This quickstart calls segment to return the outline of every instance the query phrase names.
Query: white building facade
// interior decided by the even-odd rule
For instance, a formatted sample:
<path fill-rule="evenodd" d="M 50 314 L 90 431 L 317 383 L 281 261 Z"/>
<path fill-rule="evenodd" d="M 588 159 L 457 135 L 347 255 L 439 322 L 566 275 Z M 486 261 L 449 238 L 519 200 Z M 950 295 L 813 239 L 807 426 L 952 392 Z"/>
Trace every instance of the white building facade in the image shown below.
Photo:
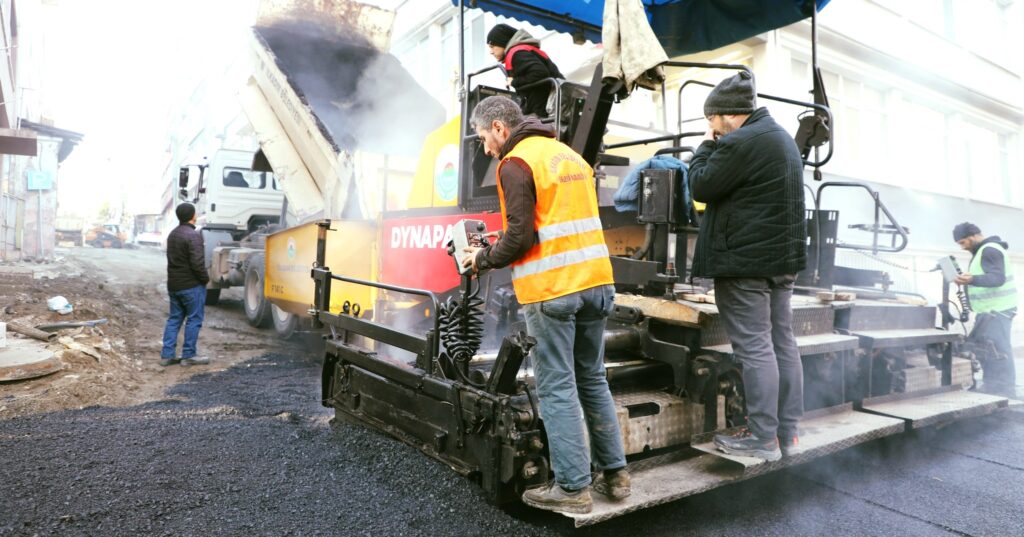
<path fill-rule="evenodd" d="M 961 221 L 975 222 L 986 235 L 998 235 L 1008 242 L 1016 272 L 1024 273 L 1024 64 L 1020 53 L 1020 35 L 1024 35 L 1024 3 L 1020 0 L 832 0 L 818 15 L 818 59 L 834 118 L 834 157 L 822 170 L 824 181 L 853 181 L 869 185 L 909 234 L 908 247 L 902 252 L 877 254 L 840 248 L 836 264 L 889 272 L 895 290 L 939 300 L 942 280 L 932 269 L 939 256 L 954 254 L 965 268 L 968 258 L 954 243 L 950 230 Z M 392 40 L 392 51 L 412 74 L 445 105 L 451 118 L 458 113 L 458 10 L 446 0 L 401 3 Z M 712 51 L 673 59 L 714 63 L 741 63 L 753 68 L 760 92 L 811 101 L 811 25 L 809 20 Z M 718 71 L 670 69 L 665 93 L 640 91 L 613 108 L 608 141 L 677 131 L 679 86 L 690 78 L 716 83 L 729 73 Z M 602 52 L 595 44 L 573 45 L 571 37 L 499 18 L 475 9 L 466 12 L 466 70 L 473 71 L 494 63 L 485 48 L 485 33 L 498 21 L 529 28 L 569 80 L 587 84 Z M 821 208 L 839 210 L 839 242 L 871 244 L 871 234 L 848 226 L 873 223 L 875 206 L 866 191 L 828 188 L 821 200 Z M 694 120 L 683 124 L 681 131 L 704 131 L 702 105 L 707 90 L 690 86 L 684 91 L 681 117 Z M 800 108 L 763 102 L 790 132 L 795 132 Z M 655 153 L 654 144 L 628 153 L 635 163 Z M 481 83 L 503 87 L 502 75 L 497 70 L 481 78 Z M 1015 342 L 1024 345 L 1024 316 L 1016 317 Z M 809 168 L 805 176 L 809 192 L 818 188 Z M 700 139 L 683 139 L 683 145 L 696 145 Z"/>

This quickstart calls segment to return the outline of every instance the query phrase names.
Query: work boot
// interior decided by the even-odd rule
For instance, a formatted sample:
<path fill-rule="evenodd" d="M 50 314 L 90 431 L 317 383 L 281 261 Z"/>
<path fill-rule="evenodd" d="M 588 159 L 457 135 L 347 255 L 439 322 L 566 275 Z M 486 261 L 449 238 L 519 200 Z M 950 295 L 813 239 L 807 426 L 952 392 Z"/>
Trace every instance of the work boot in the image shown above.
<path fill-rule="evenodd" d="M 624 468 L 612 471 L 603 471 L 594 481 L 592 485 L 594 491 L 606 496 L 612 500 L 619 501 L 629 497 L 631 493 L 630 482 L 630 475 Z"/>
<path fill-rule="evenodd" d="M 526 505 L 539 509 L 551 511 L 578 514 L 585 514 L 590 512 L 593 506 L 589 486 L 577 491 L 567 491 L 552 481 L 547 485 L 526 490 L 522 495 L 522 500 Z"/>
<path fill-rule="evenodd" d="M 783 456 L 789 457 L 799 452 L 799 436 L 794 434 L 795 435 L 788 435 L 782 436 L 781 434 L 778 438 L 780 449 Z"/>
<path fill-rule="evenodd" d="M 198 356 L 194 357 L 181 359 L 180 363 L 182 366 L 205 365 L 210 364 L 210 359 L 207 357 L 201 357 Z"/>
<path fill-rule="evenodd" d="M 719 450 L 732 455 L 760 458 L 770 462 L 779 460 L 782 455 L 777 439 L 773 437 L 769 439 L 762 439 L 756 436 L 745 427 L 733 435 L 715 435 L 714 443 Z"/>
<path fill-rule="evenodd" d="M 175 357 L 169 358 L 161 358 L 159 365 L 163 367 L 168 367 L 180 363 L 182 359 Z"/>

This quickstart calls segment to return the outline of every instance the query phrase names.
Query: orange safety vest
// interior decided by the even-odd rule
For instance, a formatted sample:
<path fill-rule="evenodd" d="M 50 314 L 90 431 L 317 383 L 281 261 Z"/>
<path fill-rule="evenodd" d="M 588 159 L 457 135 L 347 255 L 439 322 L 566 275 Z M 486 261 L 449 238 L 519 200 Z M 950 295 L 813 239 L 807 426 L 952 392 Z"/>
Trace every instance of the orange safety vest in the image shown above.
<path fill-rule="evenodd" d="M 552 138 L 533 136 L 521 140 L 499 164 L 497 185 L 503 222 L 503 228 L 507 229 L 507 216 L 500 176 L 502 166 L 512 157 L 518 157 L 528 165 L 532 172 L 537 195 L 534 219 L 537 240 L 526 255 L 511 264 L 512 283 L 519 303 L 525 304 L 543 301 L 614 282 L 608 250 L 599 216 L 593 170 L 581 157 L 564 144 Z"/>

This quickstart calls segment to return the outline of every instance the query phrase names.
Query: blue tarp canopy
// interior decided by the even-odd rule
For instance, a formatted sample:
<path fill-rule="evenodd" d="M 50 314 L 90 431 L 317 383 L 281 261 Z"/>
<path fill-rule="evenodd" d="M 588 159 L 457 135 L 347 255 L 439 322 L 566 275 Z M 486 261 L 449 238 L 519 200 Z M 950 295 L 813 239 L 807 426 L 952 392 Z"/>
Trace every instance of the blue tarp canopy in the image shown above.
<path fill-rule="evenodd" d="M 820 11 L 830 0 L 642 0 L 654 31 L 666 52 L 671 57 L 710 50 L 734 43 L 761 33 L 791 24 L 811 16 L 814 5 Z M 595 42 L 600 42 L 604 0 L 464 0 L 465 5 L 553 30 L 566 33 Z M 452 0 L 453 4 L 458 5 L 460 0 Z"/>

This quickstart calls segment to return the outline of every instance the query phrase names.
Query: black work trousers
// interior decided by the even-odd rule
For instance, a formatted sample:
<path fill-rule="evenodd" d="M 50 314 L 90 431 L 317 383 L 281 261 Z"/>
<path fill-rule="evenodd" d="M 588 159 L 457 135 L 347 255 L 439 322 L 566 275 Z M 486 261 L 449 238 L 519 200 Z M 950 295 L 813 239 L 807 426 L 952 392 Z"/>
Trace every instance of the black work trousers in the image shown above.
<path fill-rule="evenodd" d="M 1008 311 L 983 313 L 977 313 L 974 326 L 967 339 L 979 349 L 993 349 L 994 352 L 980 352 L 976 353 L 982 364 L 983 372 L 983 390 L 1014 396 L 1016 377 L 1015 366 L 1011 341 L 1011 332 L 1012 320 L 1016 312 L 1016 309 Z"/>

